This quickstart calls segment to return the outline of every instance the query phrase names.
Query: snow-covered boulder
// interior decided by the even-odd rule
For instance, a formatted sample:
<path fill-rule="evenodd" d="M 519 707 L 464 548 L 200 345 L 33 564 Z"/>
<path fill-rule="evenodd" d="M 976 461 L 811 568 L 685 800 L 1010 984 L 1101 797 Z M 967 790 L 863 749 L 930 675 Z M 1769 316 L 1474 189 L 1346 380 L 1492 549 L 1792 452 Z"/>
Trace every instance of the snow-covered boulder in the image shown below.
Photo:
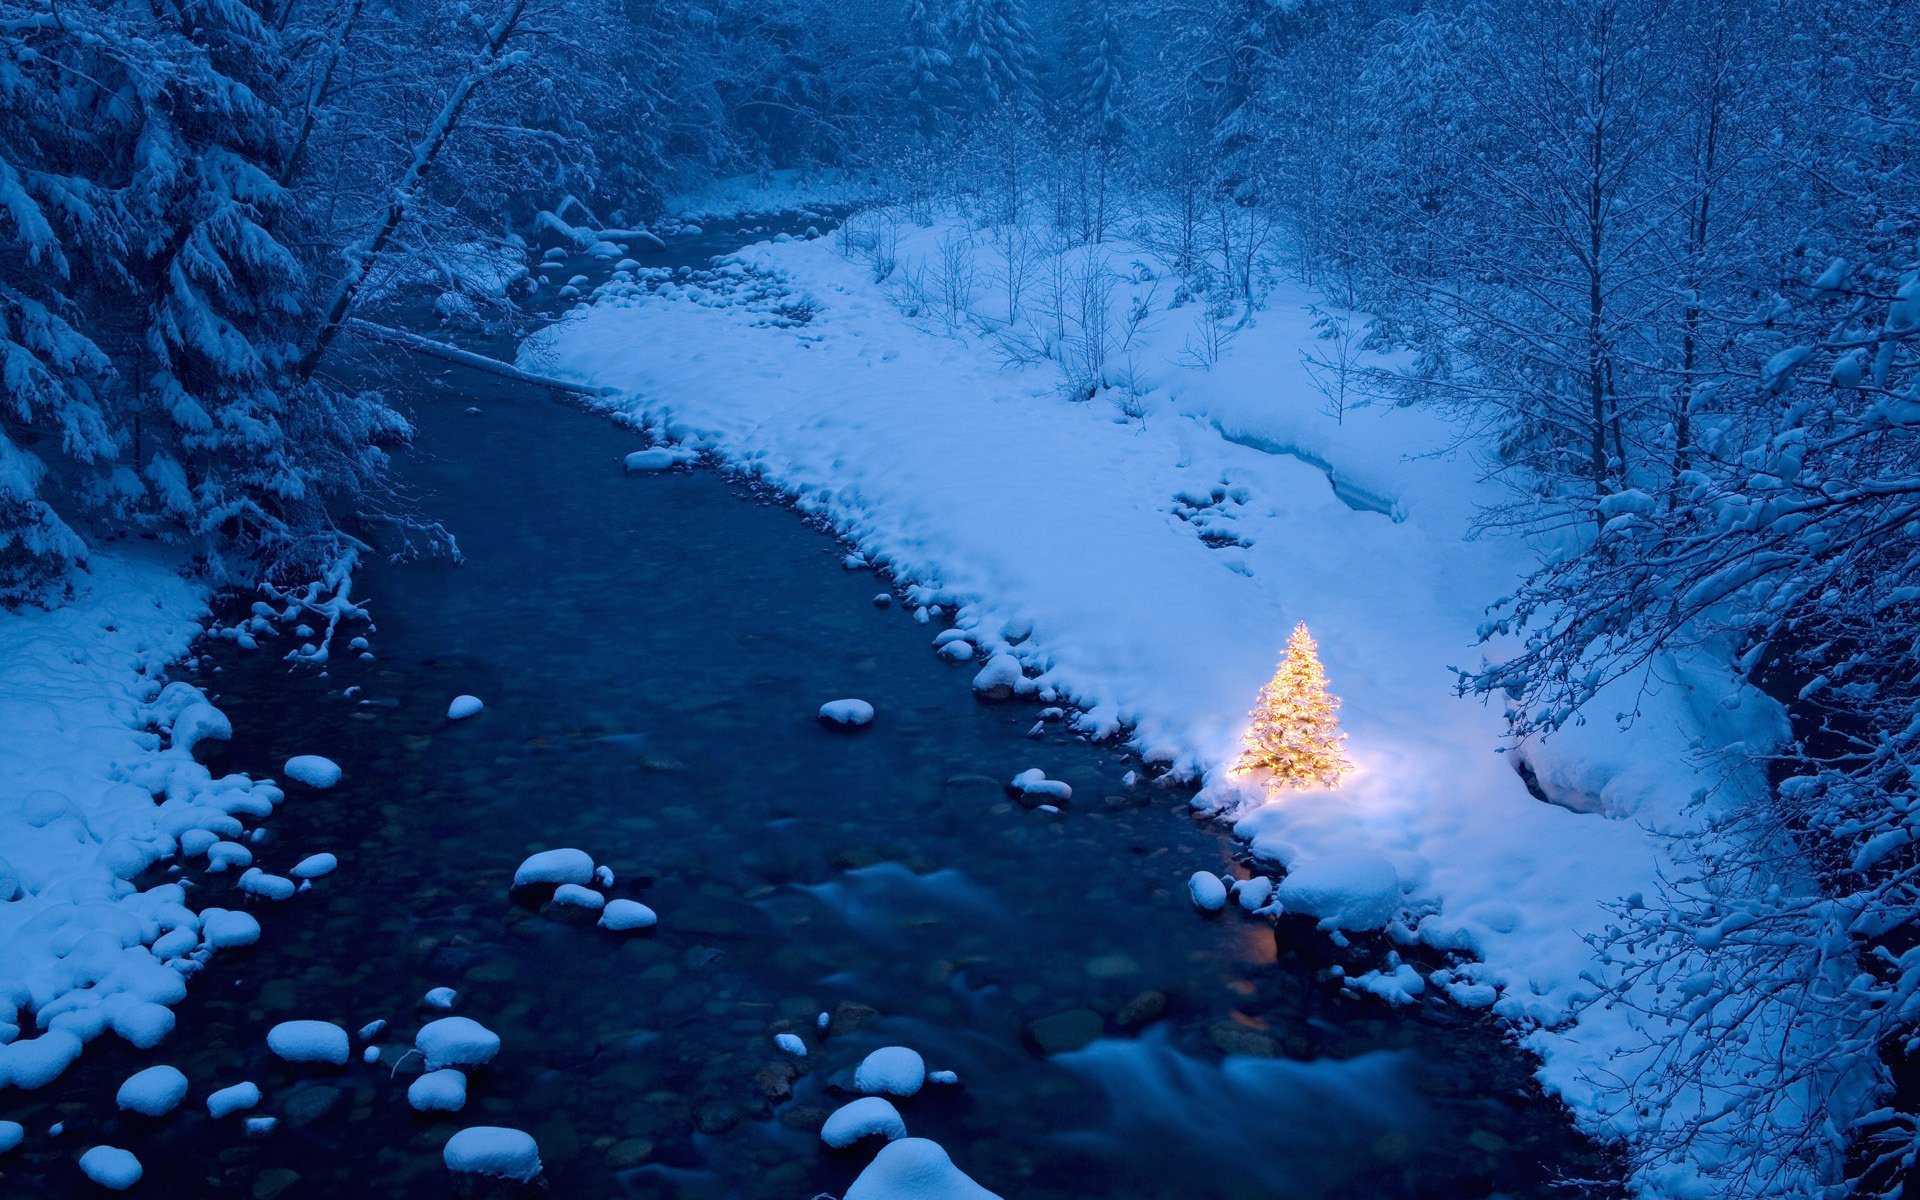
<path fill-rule="evenodd" d="M 327 789 L 336 785 L 342 774 L 341 768 L 330 759 L 317 755 L 299 755 L 288 759 L 284 765 L 284 774 L 290 779 L 316 789 Z"/>
<path fill-rule="evenodd" d="M 979 1185 L 953 1164 L 944 1149 L 929 1139 L 903 1138 L 883 1148 L 847 1189 L 844 1200 L 1001 1200 L 998 1196 Z"/>
<path fill-rule="evenodd" d="M 1006 700 L 1031 689 L 1032 685 L 1025 677 L 1019 660 L 1010 654 L 1000 653 L 991 656 L 972 681 L 972 689 L 978 698 L 991 701 Z"/>
<path fill-rule="evenodd" d="M 310 855 L 302 859 L 290 869 L 289 874 L 292 878 L 299 880 L 309 880 L 319 878 L 331 873 L 338 868 L 338 859 L 334 854 L 322 852 Z"/>
<path fill-rule="evenodd" d="M 9 1085 L 25 1089 L 35 1089 L 50 1083 L 81 1055 L 82 1045 L 81 1039 L 65 1029 L 51 1029 L 36 1037 L 20 1039 L 0 1046 L 0 1085 Z"/>
<path fill-rule="evenodd" d="M 215 1091 L 208 1096 L 207 1103 L 209 1114 L 216 1119 L 254 1108 L 261 1102 L 261 1092 L 257 1085 L 251 1082 L 241 1082 Z"/>
<path fill-rule="evenodd" d="M 462 720 L 476 715 L 484 709 L 484 702 L 478 697 L 467 694 L 457 695 L 450 703 L 446 716 L 451 720 Z"/>
<path fill-rule="evenodd" d="M 202 700 L 186 705 L 174 720 L 170 733 L 172 745 L 190 756 L 197 756 L 200 746 L 223 744 L 231 740 L 233 731 L 230 719 L 210 703 Z"/>
<path fill-rule="evenodd" d="M 550 901 L 557 907 L 593 911 L 600 911 L 607 901 L 602 894 L 589 887 L 578 884 L 569 883 L 558 885 Z"/>
<path fill-rule="evenodd" d="M 869 1054 L 856 1069 L 853 1080 L 857 1090 L 870 1094 L 909 1097 L 918 1093 L 926 1081 L 926 1070 L 922 1055 L 908 1047 L 888 1045 Z"/>
<path fill-rule="evenodd" d="M 1061 781 L 1048 779 L 1040 768 L 1030 768 L 1015 775 L 1009 785 L 1009 790 L 1021 799 L 1031 803 L 1062 804 L 1069 800 L 1072 794 L 1071 786 Z"/>
<path fill-rule="evenodd" d="M 827 1146 L 836 1149 L 845 1149 L 867 1138 L 880 1137 L 892 1142 L 907 1135 L 904 1120 L 890 1102 L 877 1096 L 865 1096 L 844 1105 L 829 1116 L 821 1129 L 820 1137 Z"/>
<path fill-rule="evenodd" d="M 776 1034 L 774 1039 L 776 1046 L 782 1051 L 797 1058 L 807 1058 L 808 1051 L 804 1042 L 798 1035 L 788 1032 Z"/>
<path fill-rule="evenodd" d="M 277 1024 L 270 1029 L 267 1036 L 268 1047 L 278 1058 L 291 1063 L 346 1065 L 350 1056 L 350 1042 L 346 1030 L 330 1022 L 315 1020 L 294 1020 Z"/>
<path fill-rule="evenodd" d="M 821 723 L 833 728 L 850 729 L 862 728 L 871 724 L 875 714 L 873 705 L 864 700 L 849 698 L 829 702 L 820 706 L 818 718 Z"/>
<path fill-rule="evenodd" d="M 1226 906 L 1228 898 L 1227 889 L 1217 874 L 1205 871 L 1195 871 L 1188 881 L 1189 895 L 1195 907 L 1204 912 L 1219 912 Z"/>
<path fill-rule="evenodd" d="M 182 1072 L 170 1065 L 157 1065 L 137 1072 L 124 1081 L 116 1095 L 116 1106 L 122 1110 L 157 1118 L 173 1111 L 187 1097 L 188 1080 Z"/>
<path fill-rule="evenodd" d="M 112 1191 L 125 1191 L 134 1186 L 142 1178 L 143 1168 L 136 1156 L 127 1150 L 104 1145 L 90 1148 L 80 1156 L 79 1167 L 83 1174 L 95 1184 Z"/>
<path fill-rule="evenodd" d="M 457 1069 L 445 1068 L 426 1072 L 414 1080 L 408 1087 L 407 1098 L 412 1109 L 422 1112 L 458 1112 L 464 1107 L 467 1096 L 467 1082 L 465 1074 Z"/>
<path fill-rule="evenodd" d="M 574 848 L 559 848 L 541 851 L 527 857 L 515 871 L 513 887 L 572 884 L 583 886 L 592 883 L 594 876 L 593 859 L 584 851 Z"/>
<path fill-rule="evenodd" d="M 613 899 L 606 903 L 598 922 L 600 928 L 615 932 L 626 932 L 652 927 L 658 923 L 657 914 L 647 905 L 628 899 Z"/>
<path fill-rule="evenodd" d="M 447 1067 L 483 1067 L 496 1056 L 501 1046 L 501 1037 L 476 1021 L 463 1016 L 450 1016 L 430 1022 L 422 1028 L 416 1037 L 415 1045 L 425 1057 L 427 1070 L 432 1071 Z"/>
<path fill-rule="evenodd" d="M 24 1127 L 18 1122 L 6 1120 L 0 1120 L 0 1154 L 4 1154 L 18 1147 L 24 1139 L 25 1133 Z"/>
<path fill-rule="evenodd" d="M 449 1010 L 453 1007 L 458 994 L 455 988 L 441 986 L 433 988 L 423 995 L 422 1003 L 427 1007 L 442 1010 Z"/>
<path fill-rule="evenodd" d="M 655 447 L 649 449 L 633 452 L 625 456 L 623 461 L 625 470 L 632 472 L 640 472 L 668 470 L 680 465 L 690 465 L 699 459 L 696 451 L 672 447 Z"/>
<path fill-rule="evenodd" d="M 260 939 L 261 931 L 258 921 L 250 914 L 221 908 L 208 908 L 201 911 L 201 935 L 207 946 L 216 949 L 221 949 L 252 945 Z"/>
<path fill-rule="evenodd" d="M 1363 853 L 1349 853 L 1310 860 L 1292 869 L 1276 889 L 1275 896 L 1285 911 L 1318 917 L 1326 927 L 1350 931 L 1375 930 L 1384 927 L 1400 913 L 1401 887 L 1395 867 L 1383 857 Z"/>
<path fill-rule="evenodd" d="M 525 1132 L 507 1127 L 477 1126 L 459 1131 L 450 1138 L 443 1150 L 443 1162 L 452 1172 L 502 1178 L 529 1183 L 541 1173 L 541 1167 L 536 1140 Z"/>

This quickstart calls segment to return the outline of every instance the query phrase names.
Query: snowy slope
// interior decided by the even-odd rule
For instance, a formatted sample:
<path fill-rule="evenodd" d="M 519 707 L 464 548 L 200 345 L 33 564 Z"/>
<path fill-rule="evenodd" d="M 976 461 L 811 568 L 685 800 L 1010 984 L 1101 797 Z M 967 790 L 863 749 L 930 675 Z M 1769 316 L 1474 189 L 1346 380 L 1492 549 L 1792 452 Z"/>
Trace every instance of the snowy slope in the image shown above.
<path fill-rule="evenodd" d="M 1533 799 L 1501 746 L 1500 714 L 1452 695 L 1450 667 L 1479 661 L 1474 635 L 1486 604 L 1509 589 L 1534 552 L 1518 542 L 1466 536 L 1474 506 L 1492 495 L 1471 455 L 1428 413 L 1363 406 L 1336 422 L 1301 359 L 1315 344 L 1311 295 L 1282 289 L 1210 370 L 1189 365 L 1198 304 L 1161 311 L 1131 346 L 1144 417 L 1125 420 L 1108 400 L 1068 401 L 1052 364 L 1013 365 L 991 331 L 1008 313 L 990 292 L 1005 263 L 977 244 L 977 320 L 941 321 L 926 297 L 961 227 L 898 230 L 897 267 L 885 274 L 838 238 L 751 247 L 737 261 L 805 296 L 816 312 L 804 325 L 786 324 L 737 268 L 659 288 L 617 282 L 527 347 L 527 360 L 615 390 L 612 406 L 669 438 L 709 449 L 783 489 L 969 630 L 982 655 L 1014 654 L 1043 695 L 1070 698 L 1090 733 L 1126 732 L 1143 755 L 1208 782 L 1200 802 L 1239 813 L 1236 827 L 1263 858 L 1296 871 L 1317 862 L 1333 873 L 1391 862 L 1420 939 L 1482 960 L 1440 980 L 1463 1003 L 1490 1004 L 1524 1030 L 1544 1059 L 1543 1075 L 1593 1128 L 1628 1134 L 1594 1076 L 1641 1042 L 1624 1015 L 1592 1012 L 1571 1026 L 1596 958 L 1584 938 L 1604 925 L 1603 903 L 1651 888 L 1669 849 L 1658 833 L 1689 827 L 1688 804 L 1703 781 L 1693 750 L 1770 733 L 1774 712 L 1709 669 L 1675 670 L 1637 701 L 1641 717 L 1626 735 L 1605 719 L 1527 750 L 1538 777 L 1586 814 Z M 1297 620 L 1317 636 L 1358 770 L 1338 791 L 1261 800 L 1226 778 L 1251 701 Z M 1130 272 L 1114 303 L 1169 296 L 1144 249 L 1110 251 Z M 1406 971 L 1359 982 L 1395 999 L 1421 984 Z"/>

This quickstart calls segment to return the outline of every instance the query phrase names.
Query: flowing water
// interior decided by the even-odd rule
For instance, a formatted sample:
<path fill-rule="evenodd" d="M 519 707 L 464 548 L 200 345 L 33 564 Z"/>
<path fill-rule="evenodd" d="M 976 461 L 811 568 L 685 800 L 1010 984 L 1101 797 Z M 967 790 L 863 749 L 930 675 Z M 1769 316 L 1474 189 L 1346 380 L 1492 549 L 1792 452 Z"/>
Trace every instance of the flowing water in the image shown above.
<path fill-rule="evenodd" d="M 39 1127 L 66 1122 L 56 1148 L 0 1157 L 0 1195 L 94 1195 L 72 1160 L 98 1142 L 134 1149 L 147 1168 L 135 1194 L 152 1197 L 438 1197 L 452 1192 L 439 1147 L 466 1124 L 508 1124 L 536 1135 L 552 1196 L 787 1198 L 842 1193 L 866 1155 L 825 1152 L 815 1133 L 865 1052 L 898 1042 L 961 1079 L 898 1103 L 912 1134 L 938 1139 L 963 1169 L 1010 1200 L 1208 1197 L 1459 1197 L 1612 1194 L 1608 1185 L 1556 1189 L 1554 1179 L 1606 1177 L 1611 1167 L 1531 1084 L 1528 1063 L 1483 1016 L 1434 1005 L 1396 1010 L 1342 990 L 1334 968 L 1370 961 L 1305 926 L 1195 913 L 1184 893 L 1191 871 L 1235 869 L 1228 838 L 1188 818 L 1180 791 L 1124 782 L 1134 765 L 1119 749 L 1078 741 L 1032 706 L 976 704 L 967 687 L 973 667 L 944 665 L 928 648 L 936 628 L 874 601 L 887 581 L 840 565 L 846 549 L 772 499 L 706 469 L 633 477 L 619 468 L 636 435 L 540 390 L 416 362 L 405 382 L 421 431 L 401 470 L 419 505 L 455 530 L 466 558 L 370 566 L 356 585 L 373 610 L 372 660 L 337 652 L 325 670 L 285 662 L 286 641 L 209 648 L 196 673 L 237 727 L 227 768 L 273 775 L 289 754 L 325 753 L 346 773 L 327 793 L 291 786 L 255 854 L 270 872 L 324 849 L 343 866 L 289 902 L 254 907 L 266 930 L 259 947 L 222 954 L 196 982 L 171 1039 L 152 1052 L 102 1042 L 50 1089 L 0 1096 L 0 1114 Z M 423 994 L 443 985 L 505 1044 L 457 1116 L 414 1114 L 404 1099 Z M 618 873 L 614 894 L 644 900 L 662 915 L 657 931 L 619 938 L 508 893 L 515 865 L 531 850 L 578 845 Z M 265 1051 L 266 1028 L 293 1018 L 390 1023 L 378 1066 L 290 1068 Z M 187 1106 L 158 1122 L 112 1113 L 118 1081 L 156 1061 L 180 1066 L 194 1085 Z M 207 1092 L 245 1078 L 260 1084 L 277 1128 L 256 1138 L 205 1113 Z M 1075 789 L 1063 814 L 1011 803 L 1002 783 L 1036 765 Z M 879 710 L 872 728 L 848 735 L 814 721 L 820 703 L 860 696 Z M 241 903 L 227 879 L 194 873 L 200 903 Z M 811 1046 L 800 1075 L 772 1041 L 798 1031 Z M 487 702 L 478 718 L 449 722 L 448 699 L 470 691 Z M 724 248 L 711 239 L 653 256 L 671 264 Z"/>

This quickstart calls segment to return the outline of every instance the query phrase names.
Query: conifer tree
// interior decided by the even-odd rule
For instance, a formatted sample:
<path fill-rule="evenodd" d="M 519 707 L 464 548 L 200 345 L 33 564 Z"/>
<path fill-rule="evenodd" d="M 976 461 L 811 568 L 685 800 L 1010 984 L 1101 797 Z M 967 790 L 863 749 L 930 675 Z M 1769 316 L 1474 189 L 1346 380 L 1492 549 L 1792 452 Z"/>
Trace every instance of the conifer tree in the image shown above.
<path fill-rule="evenodd" d="M 1294 628 L 1276 674 L 1261 691 L 1235 772 L 1268 771 L 1270 789 L 1334 787 L 1351 768 L 1342 748 L 1346 736 L 1338 729 L 1338 699 L 1329 692 L 1325 673 L 1317 655 L 1317 645 L 1303 622 Z"/>
<path fill-rule="evenodd" d="M 944 132 L 951 89 L 949 77 L 952 61 L 947 51 L 944 18 L 937 13 L 933 0 L 909 0 L 906 19 L 905 115 L 913 132 L 923 139 L 932 140 Z"/>

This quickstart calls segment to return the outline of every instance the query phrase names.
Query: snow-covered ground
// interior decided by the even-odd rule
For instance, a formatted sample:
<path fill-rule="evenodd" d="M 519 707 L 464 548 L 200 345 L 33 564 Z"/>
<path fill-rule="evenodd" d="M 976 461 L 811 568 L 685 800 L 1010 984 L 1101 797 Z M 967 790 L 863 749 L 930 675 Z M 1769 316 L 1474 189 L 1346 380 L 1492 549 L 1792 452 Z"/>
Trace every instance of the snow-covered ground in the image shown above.
<path fill-rule="evenodd" d="M 182 578 L 173 561 L 126 552 L 98 553 L 75 581 L 78 597 L 60 610 L 0 613 L 0 938 L 0 1086 L 40 1087 L 80 1055 L 83 1044 L 110 1032 L 142 1048 L 159 1043 L 173 1027 L 172 1005 L 185 995 L 186 979 L 218 948 L 257 940 L 260 927 L 249 913 L 213 909 L 197 912 L 179 883 L 133 884 L 149 868 L 187 852 L 245 866 L 244 822 L 263 817 L 282 796 L 277 786 L 236 775 L 215 776 L 192 756 L 195 743 L 231 735 L 228 721 L 190 684 L 162 684 L 162 670 L 187 651 L 206 613 L 207 590 Z"/>
<path fill-rule="evenodd" d="M 1652 889 L 1706 781 L 1697 752 L 1774 734 L 1777 712 L 1708 664 L 1663 664 L 1623 733 L 1607 714 L 1524 752 L 1555 805 L 1535 799 L 1515 769 L 1498 711 L 1453 696 L 1451 667 L 1478 664 L 1475 628 L 1533 558 L 1532 546 L 1468 532 L 1476 506 L 1495 495 L 1471 446 L 1425 410 L 1360 405 L 1335 417 L 1304 356 L 1328 357 L 1315 295 L 1282 285 L 1237 334 L 1185 296 L 1164 261 L 1138 244 L 1063 251 L 950 219 L 928 226 L 866 215 L 850 234 L 750 247 L 712 277 L 622 276 L 526 348 L 525 362 L 614 390 L 605 403 L 665 438 L 707 450 L 783 489 L 908 586 L 913 601 L 966 631 L 983 678 L 1070 703 L 1089 734 L 1125 734 L 1146 758 L 1206 782 L 1199 802 L 1232 814 L 1259 856 L 1296 876 L 1295 907 L 1335 917 L 1353 890 L 1398 886 L 1394 935 L 1474 958 L 1428 979 L 1393 962 L 1353 983 L 1398 1001 L 1436 984 L 1460 1003 L 1493 1007 L 1543 1056 L 1542 1076 L 1597 1133 L 1646 1133 L 1618 1112 L 1609 1072 L 1635 1070 L 1646 1041 L 1623 1010 L 1583 1012 L 1606 902 Z M 1298 620 L 1318 638 L 1357 769 L 1339 790 L 1263 797 L 1227 777 L 1251 703 Z M 1680 1193 L 1723 1146 L 1638 1179 L 1648 1190 Z M 1069 382 L 1097 348 L 1113 388 L 1089 400 Z"/>

